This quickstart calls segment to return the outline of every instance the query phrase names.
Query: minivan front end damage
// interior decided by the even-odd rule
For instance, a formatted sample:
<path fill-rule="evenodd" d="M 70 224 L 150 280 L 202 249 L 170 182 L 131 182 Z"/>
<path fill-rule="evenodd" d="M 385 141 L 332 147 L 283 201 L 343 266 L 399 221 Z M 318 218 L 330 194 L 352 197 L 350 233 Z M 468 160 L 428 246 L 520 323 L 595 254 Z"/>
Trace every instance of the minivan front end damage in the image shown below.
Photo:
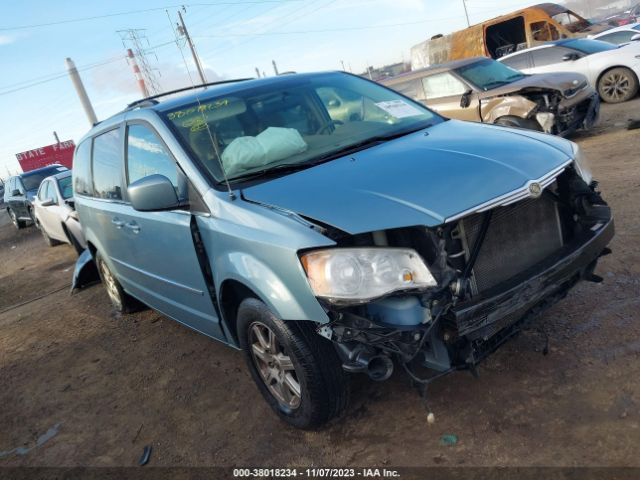
<path fill-rule="evenodd" d="M 536 183 L 528 185 L 529 195 L 506 199 L 498 206 L 488 206 L 446 221 L 438 227 L 410 227 L 352 235 L 327 227 L 326 232 L 336 243 L 336 249 L 368 249 L 414 251 L 425 263 L 433 280 L 430 285 L 415 283 L 376 298 L 356 301 L 318 297 L 332 321 L 319 327 L 318 333 L 333 341 L 347 372 L 366 372 L 374 380 L 386 380 L 391 374 L 395 364 L 404 367 L 415 380 L 427 382 L 451 371 L 473 367 L 542 311 L 563 297 L 580 280 L 601 281 L 593 272 L 599 257 L 610 252 L 607 247 L 615 232 L 610 210 L 597 191 L 597 186 L 571 164 L 541 185 Z M 418 378 L 412 371 L 417 364 L 432 370 L 432 377 Z"/>

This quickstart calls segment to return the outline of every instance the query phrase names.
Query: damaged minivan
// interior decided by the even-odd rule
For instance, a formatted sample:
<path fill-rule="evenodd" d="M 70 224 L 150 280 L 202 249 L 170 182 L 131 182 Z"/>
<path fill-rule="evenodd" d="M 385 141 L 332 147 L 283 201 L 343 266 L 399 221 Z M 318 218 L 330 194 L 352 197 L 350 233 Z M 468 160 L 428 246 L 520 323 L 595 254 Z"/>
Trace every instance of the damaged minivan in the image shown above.
<path fill-rule="evenodd" d="M 446 117 L 536 130 L 563 136 L 569 135 L 577 130 L 589 130 L 597 121 L 599 116 L 600 100 L 594 88 L 590 87 L 585 76 L 578 73 L 552 73 L 528 75 L 486 57 L 469 58 L 406 73 L 381 81 L 381 83 L 423 103 Z"/>
<path fill-rule="evenodd" d="M 600 281 L 594 270 L 614 234 L 612 215 L 577 144 L 539 132 L 445 119 L 419 103 L 375 83 L 346 73 L 331 72 L 231 81 L 145 99 L 93 127 L 76 148 L 73 173 L 76 204 L 88 246 L 77 267 L 79 277 L 84 265 L 95 265 L 115 309 L 128 313 L 141 302 L 193 329 L 242 350 L 251 374 L 267 403 L 289 424 L 302 428 L 318 427 L 343 412 L 348 402 L 348 376 L 359 371 L 378 381 L 389 379 L 395 369 L 404 370 L 416 383 L 425 385 L 450 372 L 473 368 L 541 311 L 563 297 L 579 280 Z"/>

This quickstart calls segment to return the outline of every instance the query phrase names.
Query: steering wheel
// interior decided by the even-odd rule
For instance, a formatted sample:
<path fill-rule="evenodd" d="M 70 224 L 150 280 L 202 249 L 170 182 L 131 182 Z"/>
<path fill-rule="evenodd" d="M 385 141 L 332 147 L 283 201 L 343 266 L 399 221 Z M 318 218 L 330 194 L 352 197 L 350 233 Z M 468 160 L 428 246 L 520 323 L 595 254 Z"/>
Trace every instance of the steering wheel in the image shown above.
<path fill-rule="evenodd" d="M 327 122 L 318 129 L 315 133 L 315 135 L 318 135 L 322 133 L 330 127 L 336 125 L 343 125 L 344 123 L 343 121 L 337 120 L 332 120 L 328 122 Z"/>

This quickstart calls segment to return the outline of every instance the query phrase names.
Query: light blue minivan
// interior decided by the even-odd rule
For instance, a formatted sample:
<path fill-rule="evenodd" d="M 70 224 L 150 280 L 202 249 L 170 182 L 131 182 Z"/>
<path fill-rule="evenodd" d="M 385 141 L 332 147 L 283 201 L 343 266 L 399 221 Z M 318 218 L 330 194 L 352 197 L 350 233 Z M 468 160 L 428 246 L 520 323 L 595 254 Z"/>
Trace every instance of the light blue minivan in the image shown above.
<path fill-rule="evenodd" d="M 88 246 L 80 265 L 92 258 L 116 310 L 127 313 L 142 303 L 204 334 L 243 350 L 250 370 L 264 398 L 285 421 L 299 428 L 316 428 L 342 412 L 348 403 L 348 373 L 363 372 L 375 380 L 386 380 L 398 366 L 423 386 L 447 373 L 473 367 L 542 310 L 564 296 L 578 280 L 600 281 L 593 268 L 615 233 L 610 209 L 601 197 L 578 147 L 569 141 L 536 132 L 446 119 L 412 100 L 366 79 L 338 71 L 223 82 L 141 100 L 96 126 L 78 143 L 73 170 L 76 205 Z"/>

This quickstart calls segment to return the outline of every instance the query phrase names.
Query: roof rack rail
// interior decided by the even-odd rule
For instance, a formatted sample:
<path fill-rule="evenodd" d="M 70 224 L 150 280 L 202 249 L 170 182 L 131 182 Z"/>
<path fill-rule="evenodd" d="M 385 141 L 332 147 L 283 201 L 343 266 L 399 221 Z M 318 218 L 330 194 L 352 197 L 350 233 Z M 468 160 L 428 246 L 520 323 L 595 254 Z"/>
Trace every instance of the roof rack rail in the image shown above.
<path fill-rule="evenodd" d="M 125 110 L 132 110 L 130 109 L 141 107 L 158 104 L 159 102 L 155 99 L 162 97 L 185 91 L 194 90 L 200 88 L 205 88 L 209 86 L 252 80 L 252 77 L 247 78 L 231 79 L 190 86 L 173 90 L 141 99 L 128 104 Z"/>

